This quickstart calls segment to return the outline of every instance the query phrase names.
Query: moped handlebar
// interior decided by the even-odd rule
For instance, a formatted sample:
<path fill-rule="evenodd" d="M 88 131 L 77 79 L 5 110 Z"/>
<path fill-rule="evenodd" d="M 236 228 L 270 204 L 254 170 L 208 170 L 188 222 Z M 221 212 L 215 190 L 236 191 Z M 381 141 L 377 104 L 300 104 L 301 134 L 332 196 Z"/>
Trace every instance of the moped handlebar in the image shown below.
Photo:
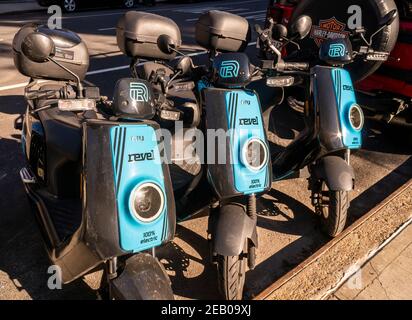
<path fill-rule="evenodd" d="M 288 62 L 280 61 L 276 66 L 276 70 L 279 71 L 306 71 L 310 69 L 309 63 L 301 62 Z"/>
<path fill-rule="evenodd" d="M 25 97 L 30 100 L 39 99 L 59 99 L 61 98 L 61 94 L 59 90 L 49 90 L 45 91 L 29 91 L 25 93 Z"/>

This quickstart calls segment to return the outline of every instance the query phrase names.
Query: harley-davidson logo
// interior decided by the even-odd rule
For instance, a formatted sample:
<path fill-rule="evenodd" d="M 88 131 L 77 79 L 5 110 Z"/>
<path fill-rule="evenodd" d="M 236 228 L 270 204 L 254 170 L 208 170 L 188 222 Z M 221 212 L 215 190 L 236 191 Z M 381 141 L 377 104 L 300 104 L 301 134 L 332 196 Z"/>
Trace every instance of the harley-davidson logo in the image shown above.
<path fill-rule="evenodd" d="M 330 38 L 332 39 L 345 38 L 349 35 L 349 31 L 345 31 L 346 24 L 339 21 L 334 17 L 329 19 L 324 20 L 320 20 L 319 26 L 313 26 L 311 33 L 311 38 L 313 38 L 316 44 L 320 46 L 323 41 Z"/>

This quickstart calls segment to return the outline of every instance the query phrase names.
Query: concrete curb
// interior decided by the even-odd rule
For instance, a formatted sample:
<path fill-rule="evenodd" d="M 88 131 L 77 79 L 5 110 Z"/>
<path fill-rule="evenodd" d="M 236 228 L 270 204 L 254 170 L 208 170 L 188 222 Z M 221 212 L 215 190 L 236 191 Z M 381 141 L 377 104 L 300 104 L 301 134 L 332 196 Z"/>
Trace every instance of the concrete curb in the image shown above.
<path fill-rule="evenodd" d="M 283 276 L 253 299 L 258 300 L 312 300 L 325 299 L 331 294 L 345 281 L 360 268 L 363 263 L 385 243 L 400 228 L 412 218 L 412 214 L 409 210 L 412 206 L 412 180 L 409 181 L 357 221 L 339 236 L 331 241 L 306 260 Z M 373 225 L 379 225 L 386 226 L 378 233 L 374 233 Z M 351 242 L 356 243 L 354 247 L 346 245 Z M 335 258 L 341 255 L 341 259 Z"/>

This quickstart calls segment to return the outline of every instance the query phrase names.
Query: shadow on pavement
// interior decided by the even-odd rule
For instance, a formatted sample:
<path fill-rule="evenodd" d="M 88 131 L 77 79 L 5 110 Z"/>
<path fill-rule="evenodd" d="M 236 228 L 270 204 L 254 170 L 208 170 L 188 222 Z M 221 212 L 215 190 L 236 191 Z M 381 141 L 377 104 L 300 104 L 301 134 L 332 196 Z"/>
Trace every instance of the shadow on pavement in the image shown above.
<path fill-rule="evenodd" d="M 196 252 L 196 256 L 189 254 L 182 249 L 176 242 L 172 242 L 157 250 L 158 257 L 164 265 L 170 276 L 174 293 L 179 296 L 191 299 L 216 299 L 219 297 L 216 284 L 216 271 L 214 265 L 211 264 L 210 259 L 209 245 L 206 239 L 189 229 L 181 225 L 177 225 L 177 237 L 191 247 Z M 200 264 L 201 274 L 191 275 L 190 270 L 190 264 Z"/>

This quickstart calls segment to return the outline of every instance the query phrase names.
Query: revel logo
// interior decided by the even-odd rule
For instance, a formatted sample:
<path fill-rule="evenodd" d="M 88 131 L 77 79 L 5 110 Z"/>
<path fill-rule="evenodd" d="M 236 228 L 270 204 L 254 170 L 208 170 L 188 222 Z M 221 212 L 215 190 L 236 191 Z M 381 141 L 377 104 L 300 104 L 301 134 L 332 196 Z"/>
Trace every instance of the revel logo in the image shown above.
<path fill-rule="evenodd" d="M 258 117 L 254 117 L 256 118 L 241 118 L 240 121 L 240 125 L 247 125 L 245 126 L 252 125 L 259 125 L 259 122 Z"/>
<path fill-rule="evenodd" d="M 129 158 L 128 161 L 129 163 L 134 162 L 146 161 L 147 160 L 149 161 L 154 160 L 154 151 L 152 150 L 149 152 L 143 153 L 129 154 L 128 157 Z"/>
<path fill-rule="evenodd" d="M 330 45 L 328 54 L 329 56 L 334 58 L 339 57 L 344 57 L 345 55 L 346 48 L 344 44 L 338 43 L 334 44 L 332 44 Z"/>
<path fill-rule="evenodd" d="M 222 78 L 231 78 L 238 77 L 239 73 L 240 66 L 238 62 L 239 61 L 232 60 L 222 61 L 220 68 L 219 73 Z"/>
<path fill-rule="evenodd" d="M 149 98 L 148 88 L 147 87 L 144 83 L 132 82 L 130 84 L 130 98 L 135 101 L 138 102 L 148 102 Z"/>

